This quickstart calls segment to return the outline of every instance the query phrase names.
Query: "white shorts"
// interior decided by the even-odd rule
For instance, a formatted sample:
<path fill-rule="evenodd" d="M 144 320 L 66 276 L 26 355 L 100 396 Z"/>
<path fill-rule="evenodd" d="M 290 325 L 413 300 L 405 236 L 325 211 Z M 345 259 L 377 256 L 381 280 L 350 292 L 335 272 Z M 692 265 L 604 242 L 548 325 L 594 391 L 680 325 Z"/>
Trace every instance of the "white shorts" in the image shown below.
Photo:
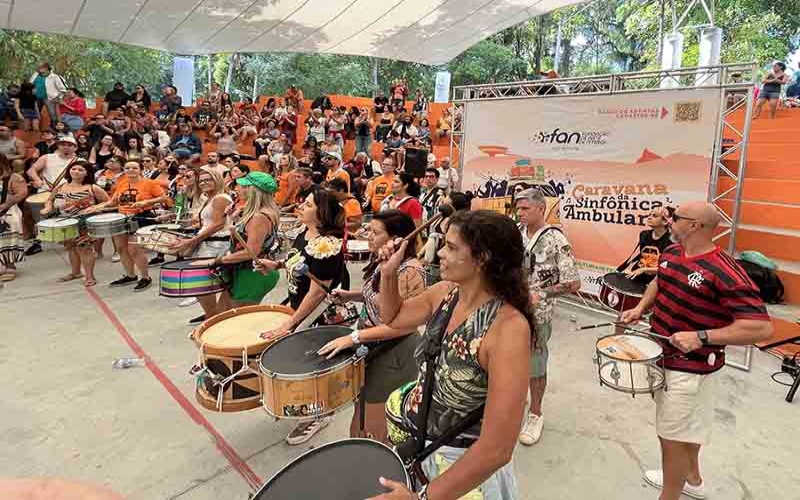
<path fill-rule="evenodd" d="M 230 248 L 230 243 L 227 241 L 219 241 L 215 240 L 213 241 L 202 241 L 197 247 L 192 257 L 199 258 L 215 258 L 226 254 Z"/>
<path fill-rule="evenodd" d="M 656 404 L 656 429 L 659 437 L 673 441 L 706 445 L 710 443 L 713 420 L 713 378 L 709 375 L 702 375 L 670 370 L 665 370 L 666 391 L 658 391 L 655 396 Z"/>

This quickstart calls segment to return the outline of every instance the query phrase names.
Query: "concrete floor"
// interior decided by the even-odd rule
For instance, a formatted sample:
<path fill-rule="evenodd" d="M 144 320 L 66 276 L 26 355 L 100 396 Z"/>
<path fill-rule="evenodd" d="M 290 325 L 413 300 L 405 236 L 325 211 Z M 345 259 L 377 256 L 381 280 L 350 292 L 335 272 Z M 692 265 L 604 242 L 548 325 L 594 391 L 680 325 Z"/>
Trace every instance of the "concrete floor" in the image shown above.
<path fill-rule="evenodd" d="M 111 364 L 116 357 L 132 356 L 132 350 L 80 282 L 58 283 L 56 278 L 68 272 L 61 253 L 51 249 L 23 263 L 18 279 L 0 290 L 0 373 L 6 382 L 0 402 L 0 473 L 4 476 L 60 476 L 105 484 L 132 499 L 246 499 L 250 487 L 215 446 L 209 431 L 196 424 L 146 367 L 112 371 Z M 606 331 L 573 332 L 572 313 L 581 325 L 606 321 L 606 317 L 563 306 L 556 317 L 551 349 L 550 384 L 545 406 L 546 423 L 542 440 L 534 448 L 518 447 L 514 458 L 523 499 L 657 499 L 657 492 L 644 484 L 640 471 L 660 464 L 654 428 L 654 405 L 649 397 L 632 397 L 599 387 L 592 362 L 595 338 Z M 710 499 L 789 499 L 797 487 L 794 477 L 800 444 L 793 434 L 798 420 L 798 403 L 791 405 L 782 400 L 787 389 L 772 382 L 768 375 L 779 368 L 778 359 L 756 352 L 751 373 L 728 368 L 718 373 L 714 441 L 701 456 Z M 201 313 L 199 307 L 177 308 L 176 301 L 159 297 L 156 288 L 135 295 L 130 288 L 110 289 L 106 284 L 120 275 L 120 267 L 106 260 L 98 263 L 99 284 L 95 289 L 142 348 L 260 478 L 265 479 L 310 447 L 346 437 L 351 411 L 341 412 L 330 426 L 303 447 L 288 447 L 282 440 L 293 424 L 271 421 L 262 410 L 224 414 L 205 411 L 195 403 L 189 368 L 196 360 L 196 348 L 187 338 L 187 319 Z M 266 302 L 277 302 L 284 290 L 274 291 Z"/>

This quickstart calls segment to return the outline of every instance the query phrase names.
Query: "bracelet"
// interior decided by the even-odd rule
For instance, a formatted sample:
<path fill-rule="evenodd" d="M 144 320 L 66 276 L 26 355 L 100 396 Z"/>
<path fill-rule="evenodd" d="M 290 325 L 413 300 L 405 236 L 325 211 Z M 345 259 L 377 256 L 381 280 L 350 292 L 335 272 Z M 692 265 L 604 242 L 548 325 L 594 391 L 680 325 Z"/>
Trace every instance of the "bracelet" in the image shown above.
<path fill-rule="evenodd" d="M 354 345 L 360 345 L 361 343 L 360 337 L 360 333 L 358 329 L 355 329 L 351 332 L 350 337 Z"/>

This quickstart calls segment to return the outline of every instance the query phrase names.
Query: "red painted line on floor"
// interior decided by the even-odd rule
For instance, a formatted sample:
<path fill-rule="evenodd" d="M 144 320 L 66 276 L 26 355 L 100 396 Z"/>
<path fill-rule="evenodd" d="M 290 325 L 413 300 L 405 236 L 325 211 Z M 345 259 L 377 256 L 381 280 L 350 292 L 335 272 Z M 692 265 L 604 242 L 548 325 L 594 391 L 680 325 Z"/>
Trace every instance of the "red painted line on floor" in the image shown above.
<path fill-rule="evenodd" d="M 244 479 L 254 491 L 260 488 L 263 482 L 216 429 L 182 393 L 130 334 L 110 307 L 92 288 L 86 288 L 87 292 L 92 299 L 105 315 L 137 357 L 144 358 L 146 362 L 146 366 L 157 380 L 195 423 L 203 427 L 213 439 L 218 450 L 223 454 L 230 464 Z"/>

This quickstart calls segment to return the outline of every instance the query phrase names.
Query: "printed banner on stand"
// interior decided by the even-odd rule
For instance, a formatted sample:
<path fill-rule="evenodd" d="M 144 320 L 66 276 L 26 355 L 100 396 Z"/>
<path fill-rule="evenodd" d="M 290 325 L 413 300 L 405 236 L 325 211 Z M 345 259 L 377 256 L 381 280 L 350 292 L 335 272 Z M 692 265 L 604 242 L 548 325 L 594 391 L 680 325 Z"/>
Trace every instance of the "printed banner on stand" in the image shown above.
<path fill-rule="evenodd" d="M 470 102 L 466 104 L 463 181 L 461 188 L 475 192 L 474 208 L 485 208 L 513 214 L 513 195 L 527 187 L 540 186 L 548 199 L 548 222 L 561 226 L 573 246 L 583 281 L 582 291 L 597 294 L 599 278 L 617 268 L 633 252 L 651 210 L 687 201 L 707 199 L 721 92 L 717 89 L 687 89 L 612 95 L 599 95 Z"/>

